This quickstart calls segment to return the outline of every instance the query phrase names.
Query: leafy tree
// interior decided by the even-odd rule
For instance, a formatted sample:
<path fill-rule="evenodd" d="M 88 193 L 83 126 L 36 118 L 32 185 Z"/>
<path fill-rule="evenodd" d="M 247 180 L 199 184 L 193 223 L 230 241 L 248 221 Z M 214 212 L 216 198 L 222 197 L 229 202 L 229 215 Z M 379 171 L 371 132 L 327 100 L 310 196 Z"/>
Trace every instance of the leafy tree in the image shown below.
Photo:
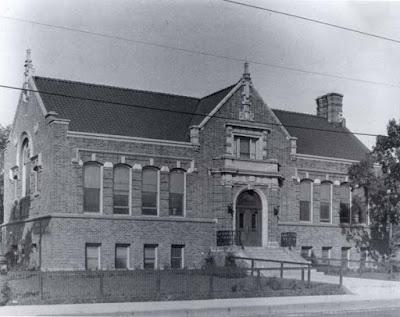
<path fill-rule="evenodd" d="M 369 207 L 369 212 L 372 228 L 375 233 L 379 232 L 388 237 L 391 244 L 388 251 L 390 254 L 393 249 L 393 246 L 397 244 L 396 238 L 396 234 L 393 234 L 394 230 L 400 222 L 400 122 L 398 123 L 394 119 L 389 121 L 387 128 L 387 136 L 378 136 L 372 152 L 367 158 L 359 163 L 353 165 L 349 170 L 349 174 L 352 186 L 362 188 L 366 198 L 366 202 L 363 207 L 358 204 L 357 208 L 365 208 Z M 361 233 L 353 233 L 355 237 Z"/>

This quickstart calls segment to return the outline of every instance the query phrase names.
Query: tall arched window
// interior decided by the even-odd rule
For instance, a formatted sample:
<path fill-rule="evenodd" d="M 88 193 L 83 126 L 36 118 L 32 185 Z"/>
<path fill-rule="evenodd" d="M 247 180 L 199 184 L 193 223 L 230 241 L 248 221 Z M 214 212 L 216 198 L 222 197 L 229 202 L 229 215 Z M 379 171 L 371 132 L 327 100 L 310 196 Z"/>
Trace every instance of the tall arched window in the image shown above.
<path fill-rule="evenodd" d="M 332 189 L 332 184 L 329 182 L 323 182 L 320 187 L 320 222 L 331 222 L 331 205 L 332 197 L 331 193 Z"/>
<path fill-rule="evenodd" d="M 145 167 L 142 171 L 142 215 L 158 215 L 158 187 L 159 189 L 158 180 L 158 169 L 151 167 Z"/>
<path fill-rule="evenodd" d="M 311 220 L 311 214 L 312 188 L 312 181 L 310 180 L 302 180 L 300 184 L 300 221 L 305 221 L 310 222 Z"/>
<path fill-rule="evenodd" d="M 94 162 L 84 163 L 83 169 L 84 173 L 83 181 L 84 191 L 84 197 L 83 208 L 84 212 L 100 212 L 100 202 L 101 196 L 100 198 L 101 180 L 101 168 L 99 163 Z"/>
<path fill-rule="evenodd" d="M 350 223 L 351 216 L 350 213 L 350 207 L 351 195 L 350 186 L 345 183 L 340 185 L 340 214 L 339 212 L 340 219 L 340 223 Z"/>
<path fill-rule="evenodd" d="M 117 165 L 114 167 L 113 186 L 113 212 L 116 214 L 129 214 L 129 196 L 130 192 L 129 188 L 130 178 L 130 168 L 126 165 Z"/>
<path fill-rule="evenodd" d="M 29 196 L 30 194 L 30 154 L 29 141 L 26 137 L 23 141 L 21 150 L 22 180 L 22 197 Z"/>
<path fill-rule="evenodd" d="M 177 169 L 178 170 L 173 170 L 170 174 L 169 200 L 169 214 L 176 216 L 184 216 L 184 207 L 185 185 L 185 174 L 183 170 Z"/>

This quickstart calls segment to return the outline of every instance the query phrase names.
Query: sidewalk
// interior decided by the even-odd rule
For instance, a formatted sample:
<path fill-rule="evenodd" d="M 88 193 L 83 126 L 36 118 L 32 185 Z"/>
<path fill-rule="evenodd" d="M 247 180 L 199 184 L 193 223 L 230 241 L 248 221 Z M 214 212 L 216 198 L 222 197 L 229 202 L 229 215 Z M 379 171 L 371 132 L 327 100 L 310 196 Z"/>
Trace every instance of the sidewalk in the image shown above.
<path fill-rule="evenodd" d="M 299 316 L 304 314 L 317 316 L 328 313 L 343 313 L 354 311 L 375 311 L 383 308 L 400 310 L 400 282 L 396 282 L 350 278 L 344 278 L 344 285 L 353 292 L 357 290 L 358 294 L 348 295 L 314 296 L 288 297 L 252 298 L 232 299 L 184 301 L 158 302 L 115 303 L 93 304 L 15 306 L 7 306 L 0 308 L 0 316 L 128 316 L 148 316 L 171 317 L 190 316 L 203 317 L 216 316 L 220 317 L 231 316 Z"/>

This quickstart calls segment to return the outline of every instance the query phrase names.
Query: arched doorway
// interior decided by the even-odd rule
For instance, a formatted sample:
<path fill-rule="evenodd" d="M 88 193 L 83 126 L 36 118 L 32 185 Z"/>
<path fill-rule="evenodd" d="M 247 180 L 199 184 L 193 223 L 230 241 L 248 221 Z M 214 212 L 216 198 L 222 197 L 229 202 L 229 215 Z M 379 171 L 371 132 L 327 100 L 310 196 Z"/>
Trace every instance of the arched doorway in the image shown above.
<path fill-rule="evenodd" d="M 259 195 L 253 190 L 246 190 L 239 194 L 236 201 L 236 231 L 238 232 L 242 245 L 247 246 L 262 246 L 262 203 Z"/>

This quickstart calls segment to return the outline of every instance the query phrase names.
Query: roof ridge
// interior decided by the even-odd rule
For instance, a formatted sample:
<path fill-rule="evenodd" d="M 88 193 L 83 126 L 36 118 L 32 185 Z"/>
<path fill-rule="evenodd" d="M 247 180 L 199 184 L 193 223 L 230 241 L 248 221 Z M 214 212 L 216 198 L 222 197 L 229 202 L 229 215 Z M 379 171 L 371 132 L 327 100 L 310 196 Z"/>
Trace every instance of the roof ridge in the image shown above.
<path fill-rule="evenodd" d="M 134 91 L 148 93 L 163 95 L 167 96 L 180 97 L 193 99 L 197 101 L 197 102 L 201 100 L 203 98 L 184 95 L 181 95 L 169 93 L 155 91 L 136 89 L 129 88 L 103 84 L 91 83 L 90 83 L 79 81 L 63 79 L 48 77 L 38 76 L 34 76 L 34 78 L 40 78 L 38 79 L 57 81 L 68 83 L 72 83 L 81 84 L 88 86 L 94 86 L 103 88 L 114 89 L 122 90 L 127 91 Z"/>
<path fill-rule="evenodd" d="M 324 119 L 325 118 L 323 118 L 319 116 L 314 114 L 301 112 L 288 110 L 273 108 L 270 109 L 273 111 L 279 111 L 291 113 L 303 115 Z"/>
<path fill-rule="evenodd" d="M 238 81 L 234 84 L 230 85 L 218 90 L 207 95 L 203 97 L 201 97 L 199 101 L 200 101 L 206 98 L 210 97 L 223 91 L 224 90 L 229 89 L 227 88 L 232 88 L 237 85 L 240 81 L 240 80 Z"/>

